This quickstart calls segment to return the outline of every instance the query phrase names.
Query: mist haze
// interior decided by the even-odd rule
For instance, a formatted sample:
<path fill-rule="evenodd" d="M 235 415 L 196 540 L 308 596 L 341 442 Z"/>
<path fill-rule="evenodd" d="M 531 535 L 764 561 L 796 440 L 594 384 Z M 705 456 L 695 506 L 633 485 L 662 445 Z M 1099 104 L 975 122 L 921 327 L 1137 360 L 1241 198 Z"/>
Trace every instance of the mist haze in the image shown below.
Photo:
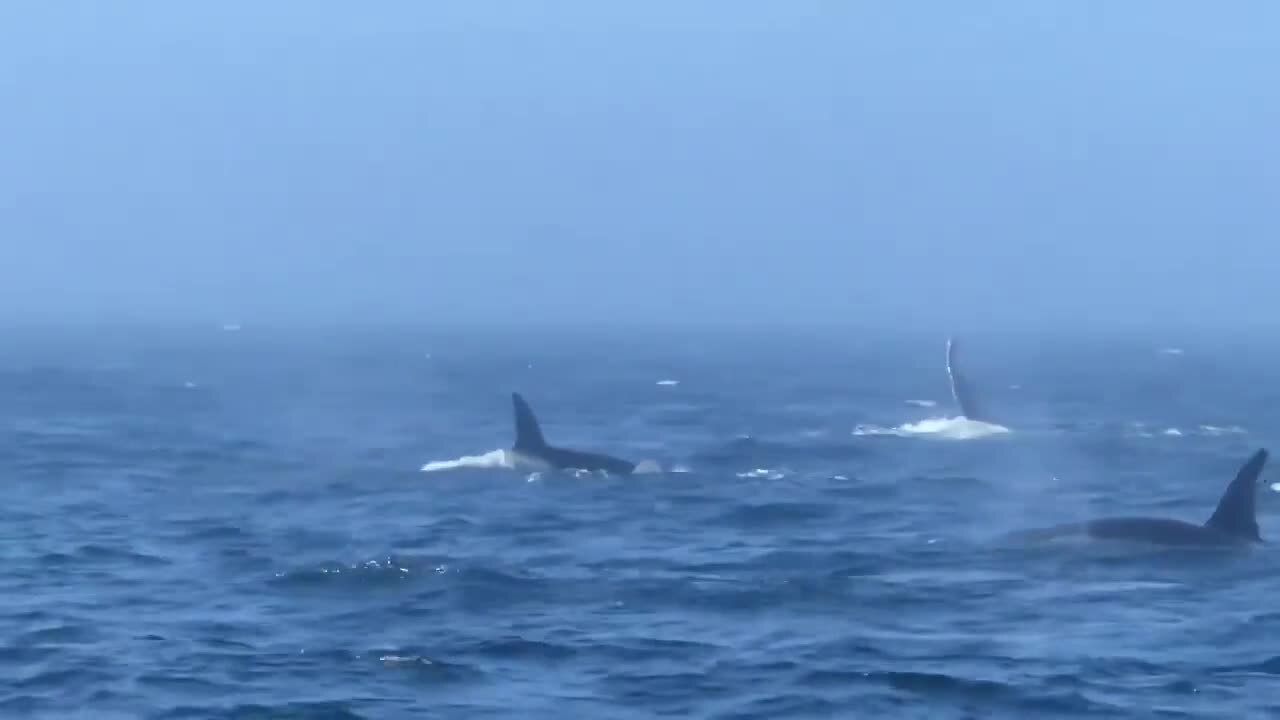
<path fill-rule="evenodd" d="M 1246 326 L 1269 323 L 1277 262 L 1280 100 L 1272 78 L 1280 64 L 1280 7 L 1270 4 L 1121 3 L 673 3 L 386 3 L 365 7 L 332 3 L 82 3 L 10 3 L 0 12 L 0 318 L 12 322 L 379 322 L 655 324 L 849 323 L 947 328 L 1142 325 Z"/>

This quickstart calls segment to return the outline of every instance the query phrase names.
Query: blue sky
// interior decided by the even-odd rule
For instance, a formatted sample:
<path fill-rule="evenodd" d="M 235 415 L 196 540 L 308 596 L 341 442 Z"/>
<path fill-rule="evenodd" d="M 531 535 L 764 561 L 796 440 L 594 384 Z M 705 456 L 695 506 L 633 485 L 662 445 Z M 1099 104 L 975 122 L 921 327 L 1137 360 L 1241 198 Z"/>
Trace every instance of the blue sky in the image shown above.
<path fill-rule="evenodd" d="M 546 322 L 825 322 L 974 328 L 1144 324 L 1245 325 L 1272 322 L 1271 284 L 1280 265 L 1280 92 L 1280 6 L 1273 3 L 1077 2 L 872 3 L 868 2 L 389 2 L 370 5 L 286 0 L 272 3 L 9 3 L 0 14 L 0 318 L 23 320 Z"/>

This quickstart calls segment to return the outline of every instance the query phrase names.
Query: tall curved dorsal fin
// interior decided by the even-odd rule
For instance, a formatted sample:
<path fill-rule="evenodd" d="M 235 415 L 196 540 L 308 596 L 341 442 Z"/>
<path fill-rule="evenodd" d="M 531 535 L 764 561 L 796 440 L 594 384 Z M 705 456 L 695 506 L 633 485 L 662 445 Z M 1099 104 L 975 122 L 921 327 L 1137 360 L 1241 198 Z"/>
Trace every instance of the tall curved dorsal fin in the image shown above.
<path fill-rule="evenodd" d="M 515 449 L 537 449 L 546 447 L 546 443 L 537 420 L 531 408 L 519 393 L 512 392 L 516 436 L 514 445 Z"/>
<path fill-rule="evenodd" d="M 971 420 L 984 420 L 984 416 L 968 382 L 958 367 L 957 363 L 956 338 L 950 337 L 947 344 L 947 369 L 953 397 L 964 417 Z"/>
<path fill-rule="evenodd" d="M 1205 527 L 1212 528 L 1224 533 L 1257 541 L 1261 541 L 1259 529 L 1256 519 L 1256 488 L 1258 478 L 1268 458 L 1268 452 L 1264 449 L 1260 449 L 1241 467 L 1233 481 L 1228 485 L 1211 517 L 1205 523 Z"/>

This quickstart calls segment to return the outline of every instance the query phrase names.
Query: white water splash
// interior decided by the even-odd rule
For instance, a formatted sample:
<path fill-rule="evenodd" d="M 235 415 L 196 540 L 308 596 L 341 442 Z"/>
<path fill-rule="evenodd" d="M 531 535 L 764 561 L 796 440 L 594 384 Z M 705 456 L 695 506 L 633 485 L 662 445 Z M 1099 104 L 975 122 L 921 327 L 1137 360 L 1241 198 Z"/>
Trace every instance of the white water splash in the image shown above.
<path fill-rule="evenodd" d="M 1009 428 L 996 424 L 973 420 L 963 417 L 931 418 L 890 428 L 877 426 L 859 425 L 854 429 L 853 434 L 858 436 L 883 435 L 902 437 L 930 436 L 951 440 L 968 440 L 1013 432 Z"/>
<path fill-rule="evenodd" d="M 516 467 L 515 457 L 505 449 L 498 449 L 483 454 L 464 456 L 455 459 L 429 462 L 423 465 L 421 469 L 422 472 L 436 472 L 464 468 L 503 468 L 512 469 Z"/>
<path fill-rule="evenodd" d="M 655 474 L 663 472 L 661 465 L 656 460 L 646 459 L 638 462 L 632 472 L 632 474 Z"/>
<path fill-rule="evenodd" d="M 421 467 L 420 472 L 437 472 L 462 469 L 495 469 L 526 470 L 530 472 L 525 478 L 530 482 L 537 482 L 551 469 L 548 464 L 540 459 L 506 449 L 498 449 L 481 454 L 467 455 L 453 459 L 428 462 Z M 664 472 L 661 466 L 656 460 L 646 459 L 636 464 L 632 474 L 655 474 Z M 575 477 L 586 477 L 594 475 L 609 476 L 604 471 L 570 470 Z M 677 472 L 689 470 L 672 470 Z"/>
<path fill-rule="evenodd" d="M 1163 434 L 1167 436 L 1182 436 L 1183 432 L 1179 429 L 1175 427 L 1164 429 Z"/>
<path fill-rule="evenodd" d="M 668 379 L 656 381 L 657 386 L 666 386 L 668 387 L 677 386 L 680 384 L 680 380 Z"/>

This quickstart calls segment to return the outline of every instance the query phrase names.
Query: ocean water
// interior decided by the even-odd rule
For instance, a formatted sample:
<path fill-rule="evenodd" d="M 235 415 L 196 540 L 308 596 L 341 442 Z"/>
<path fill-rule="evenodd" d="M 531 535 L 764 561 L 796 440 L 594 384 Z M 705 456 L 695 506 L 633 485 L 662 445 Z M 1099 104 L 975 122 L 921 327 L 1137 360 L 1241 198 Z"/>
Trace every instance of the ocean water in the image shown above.
<path fill-rule="evenodd" d="M 239 330 L 13 330 L 0 346 L 0 560 L 0 718 L 823 718 L 1242 718 L 1280 715 L 1280 557 L 1272 547 L 1212 552 L 1091 544 L 1034 544 L 1011 539 L 1012 532 L 1109 514 L 1157 514 L 1202 522 L 1247 454 L 1280 438 L 1280 346 L 1244 337 L 1025 334 L 968 336 L 965 365 L 999 423 L 982 426 L 955 418 L 943 364 L 945 337 L 828 329 L 735 331 L 271 330 L 249 326 Z M 621 478 L 503 467 L 512 435 L 511 390 L 530 400 L 551 443 L 660 462 L 666 472 Z M 1263 537 L 1280 538 L 1279 468 L 1265 469 L 1258 499 Z"/>

